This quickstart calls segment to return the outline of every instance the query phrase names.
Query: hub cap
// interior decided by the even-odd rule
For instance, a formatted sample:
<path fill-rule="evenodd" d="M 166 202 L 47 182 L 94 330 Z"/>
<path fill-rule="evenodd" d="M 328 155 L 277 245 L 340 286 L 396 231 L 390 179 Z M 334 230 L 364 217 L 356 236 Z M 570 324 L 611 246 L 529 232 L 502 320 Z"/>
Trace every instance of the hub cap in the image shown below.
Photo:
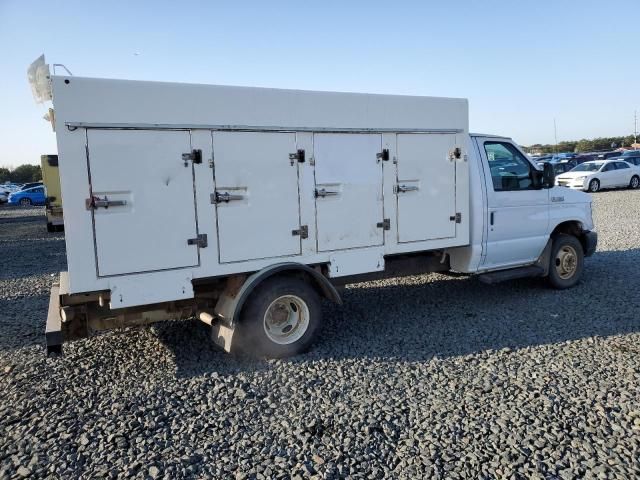
<path fill-rule="evenodd" d="M 565 280 L 571 278 L 575 273 L 577 268 L 578 258 L 577 252 L 572 246 L 566 245 L 561 248 L 556 255 L 555 264 L 556 271 L 559 277 Z"/>
<path fill-rule="evenodd" d="M 276 299 L 270 304 L 265 313 L 263 323 L 264 330 L 268 338 L 273 342 L 277 344 L 284 345 L 292 344 L 304 336 L 309 326 L 309 310 L 305 302 L 300 298 L 294 295 L 284 295 Z"/>
<path fill-rule="evenodd" d="M 633 177 L 631 181 L 631 184 L 632 188 L 637 188 L 639 184 L 639 181 L 637 177 Z"/>

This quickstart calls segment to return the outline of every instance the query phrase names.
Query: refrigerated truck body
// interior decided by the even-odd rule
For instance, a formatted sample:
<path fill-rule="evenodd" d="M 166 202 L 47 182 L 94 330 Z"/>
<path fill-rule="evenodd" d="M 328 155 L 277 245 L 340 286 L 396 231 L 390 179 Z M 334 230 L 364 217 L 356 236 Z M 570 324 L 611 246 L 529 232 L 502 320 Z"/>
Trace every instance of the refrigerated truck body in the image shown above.
<path fill-rule="evenodd" d="M 41 86 L 53 100 L 62 192 L 68 269 L 52 289 L 46 334 L 48 350 L 60 350 L 63 341 L 84 337 L 96 331 L 172 319 L 196 317 L 211 326 L 212 339 L 227 350 L 242 348 L 258 355 L 282 357 L 306 350 L 321 324 L 320 298 L 340 303 L 339 285 L 379 278 L 442 271 L 476 274 L 487 283 L 527 276 L 546 276 L 555 288 L 574 286 L 582 274 L 584 257 L 594 253 L 596 242 L 589 194 L 554 186 L 552 170 L 540 171 L 509 137 L 468 134 L 468 105 L 465 99 L 344 93 L 102 79 L 49 75 Z"/>

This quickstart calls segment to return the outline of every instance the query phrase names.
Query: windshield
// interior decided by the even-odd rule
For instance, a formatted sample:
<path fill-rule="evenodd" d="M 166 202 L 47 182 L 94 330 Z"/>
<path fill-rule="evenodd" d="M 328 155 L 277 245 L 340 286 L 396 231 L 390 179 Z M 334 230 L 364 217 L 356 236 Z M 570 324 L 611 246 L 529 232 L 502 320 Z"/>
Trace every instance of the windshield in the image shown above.
<path fill-rule="evenodd" d="M 577 166 L 570 171 L 574 172 L 578 172 L 582 171 L 589 172 L 594 172 L 600 170 L 603 164 L 603 162 L 586 162 Z"/>

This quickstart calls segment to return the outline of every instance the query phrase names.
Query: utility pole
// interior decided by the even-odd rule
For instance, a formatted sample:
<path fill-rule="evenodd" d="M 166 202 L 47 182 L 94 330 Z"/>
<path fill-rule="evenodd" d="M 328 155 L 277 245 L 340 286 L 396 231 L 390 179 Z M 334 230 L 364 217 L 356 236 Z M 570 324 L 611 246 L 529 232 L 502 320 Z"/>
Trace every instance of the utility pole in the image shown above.
<path fill-rule="evenodd" d="M 557 132 L 556 120 L 555 116 L 553 120 L 554 122 L 554 140 L 555 138 L 554 153 L 556 154 L 558 153 L 557 148 L 558 147 Z"/>

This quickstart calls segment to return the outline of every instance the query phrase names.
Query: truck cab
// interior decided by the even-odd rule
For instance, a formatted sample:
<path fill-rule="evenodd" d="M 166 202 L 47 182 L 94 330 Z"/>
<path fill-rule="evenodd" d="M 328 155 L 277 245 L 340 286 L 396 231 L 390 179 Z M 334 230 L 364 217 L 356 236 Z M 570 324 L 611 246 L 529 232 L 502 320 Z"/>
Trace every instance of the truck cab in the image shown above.
<path fill-rule="evenodd" d="M 517 278 L 518 271 L 524 276 L 530 276 L 536 270 L 521 268 L 542 263 L 545 255 L 550 256 L 554 238 L 560 235 L 567 235 L 578 239 L 585 257 L 590 256 L 595 250 L 597 239 L 592 219 L 590 195 L 555 185 L 552 164 L 547 164 L 544 171 L 539 170 L 534 163 L 511 138 L 484 134 L 470 134 L 469 149 L 475 154 L 476 160 L 471 166 L 471 210 L 473 215 L 469 247 L 451 251 L 452 269 L 470 273 L 480 273 L 502 271 L 506 279 Z M 558 262 L 560 268 L 566 268 L 569 262 L 579 263 L 573 248 L 569 250 L 569 256 L 560 251 Z M 549 275 L 549 268 L 543 265 L 544 275 Z M 487 278 L 500 278 L 499 274 Z"/>

